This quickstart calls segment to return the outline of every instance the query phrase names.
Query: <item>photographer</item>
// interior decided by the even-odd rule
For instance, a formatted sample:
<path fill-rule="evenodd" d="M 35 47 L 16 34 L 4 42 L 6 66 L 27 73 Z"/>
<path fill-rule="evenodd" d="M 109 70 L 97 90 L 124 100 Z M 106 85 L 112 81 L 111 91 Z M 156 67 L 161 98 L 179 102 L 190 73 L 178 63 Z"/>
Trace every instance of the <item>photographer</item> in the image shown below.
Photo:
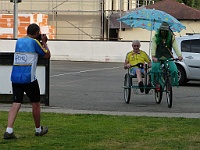
<path fill-rule="evenodd" d="M 47 39 L 46 35 L 41 35 L 41 43 L 37 40 L 40 34 L 40 27 L 36 24 L 30 24 L 27 29 L 27 36 L 24 37 L 17 40 L 15 50 L 14 59 L 11 76 L 12 85 L 13 93 L 13 103 L 11 108 L 9 112 L 7 126 L 6 131 L 4 134 L 4 139 L 13 139 L 17 137 L 14 134 L 13 127 L 17 114 L 23 102 L 24 91 L 29 98 L 32 105 L 32 114 L 35 124 L 35 136 L 41 136 L 47 133 L 48 132 L 48 128 L 40 125 L 40 91 L 38 83 L 36 76 L 36 70 L 38 58 L 38 54 L 49 60 L 51 55 L 49 49 L 46 43 Z"/>

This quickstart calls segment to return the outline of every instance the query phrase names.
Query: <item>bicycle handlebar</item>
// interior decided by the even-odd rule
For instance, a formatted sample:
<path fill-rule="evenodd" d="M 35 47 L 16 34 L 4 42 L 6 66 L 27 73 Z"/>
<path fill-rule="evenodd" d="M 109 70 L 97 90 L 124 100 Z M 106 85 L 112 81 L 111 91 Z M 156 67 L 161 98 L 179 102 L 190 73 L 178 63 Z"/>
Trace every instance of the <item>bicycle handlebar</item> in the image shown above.
<path fill-rule="evenodd" d="M 176 58 L 168 58 L 170 59 L 157 58 L 158 61 L 163 61 L 161 62 L 166 61 L 178 61 L 180 59 Z"/>
<path fill-rule="evenodd" d="M 147 65 L 149 64 L 145 64 L 139 63 L 140 64 L 132 65 L 129 67 L 132 68 L 138 66 L 136 67 L 141 68 L 143 69 L 146 68 L 152 68 Z"/>

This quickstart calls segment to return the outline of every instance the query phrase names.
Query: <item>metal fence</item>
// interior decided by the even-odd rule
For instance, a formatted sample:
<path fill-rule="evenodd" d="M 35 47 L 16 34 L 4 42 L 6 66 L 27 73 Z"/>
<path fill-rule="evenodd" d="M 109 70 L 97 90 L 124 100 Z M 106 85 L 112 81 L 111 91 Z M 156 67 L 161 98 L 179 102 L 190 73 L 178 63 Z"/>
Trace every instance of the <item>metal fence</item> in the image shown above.
<path fill-rule="evenodd" d="M 56 39 L 85 40 L 90 40 L 101 39 L 103 36 L 103 26 L 102 19 L 103 21 L 102 15 L 103 17 L 102 6 L 102 1 L 104 0 L 22 0 L 22 2 L 18 4 L 18 14 L 40 13 L 49 15 L 48 16 L 48 24 L 55 27 L 56 33 L 55 31 L 56 37 Z M 7 0 L 1 0 L 0 3 L 0 14 L 13 14 L 14 10 L 13 7 L 13 3 Z"/>
<path fill-rule="evenodd" d="M 116 13 L 120 13 L 124 11 L 130 11 L 136 8 L 136 7 L 140 7 L 144 5 L 149 5 L 147 4 L 154 1 L 152 0 L 22 0 L 22 2 L 18 4 L 18 14 L 23 14 L 23 13 L 27 14 L 32 13 L 40 13 L 48 15 L 48 24 L 55 28 L 55 39 L 74 40 L 106 40 L 110 38 L 109 33 L 110 33 L 109 18 L 110 14 Z M 13 4 L 8 0 L 0 0 L 0 14 L 14 14 Z M 117 32 L 121 29 L 117 29 L 113 33 Z"/>

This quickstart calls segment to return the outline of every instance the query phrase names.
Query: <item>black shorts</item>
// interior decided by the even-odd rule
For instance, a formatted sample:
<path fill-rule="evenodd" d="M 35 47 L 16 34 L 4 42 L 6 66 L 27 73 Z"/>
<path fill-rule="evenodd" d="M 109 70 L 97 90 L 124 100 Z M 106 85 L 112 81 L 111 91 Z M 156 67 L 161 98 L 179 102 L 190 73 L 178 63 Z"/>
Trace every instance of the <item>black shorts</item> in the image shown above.
<path fill-rule="evenodd" d="M 29 99 L 30 97 L 30 102 L 40 102 L 40 92 L 39 85 L 37 80 L 34 81 L 28 84 L 18 84 L 12 83 L 13 95 L 13 102 L 22 103 L 23 103 L 23 99 L 24 93 L 24 91 Z"/>

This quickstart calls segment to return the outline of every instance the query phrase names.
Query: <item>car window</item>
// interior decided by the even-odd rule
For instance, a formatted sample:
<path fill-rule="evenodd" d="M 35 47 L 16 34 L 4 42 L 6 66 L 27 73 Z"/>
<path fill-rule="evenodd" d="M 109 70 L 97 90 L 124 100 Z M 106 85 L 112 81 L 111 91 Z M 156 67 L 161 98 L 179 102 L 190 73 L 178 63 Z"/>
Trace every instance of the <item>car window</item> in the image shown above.
<path fill-rule="evenodd" d="M 187 52 L 200 53 L 200 39 L 194 39 L 190 40 L 185 40 L 181 42 L 181 48 L 182 52 Z"/>
<path fill-rule="evenodd" d="M 196 40 L 191 40 L 191 52 L 198 53 L 200 53 L 200 39 L 194 39 Z"/>
<path fill-rule="evenodd" d="M 181 42 L 181 51 L 184 52 L 190 52 L 191 51 L 190 44 L 190 40 L 185 40 Z"/>

